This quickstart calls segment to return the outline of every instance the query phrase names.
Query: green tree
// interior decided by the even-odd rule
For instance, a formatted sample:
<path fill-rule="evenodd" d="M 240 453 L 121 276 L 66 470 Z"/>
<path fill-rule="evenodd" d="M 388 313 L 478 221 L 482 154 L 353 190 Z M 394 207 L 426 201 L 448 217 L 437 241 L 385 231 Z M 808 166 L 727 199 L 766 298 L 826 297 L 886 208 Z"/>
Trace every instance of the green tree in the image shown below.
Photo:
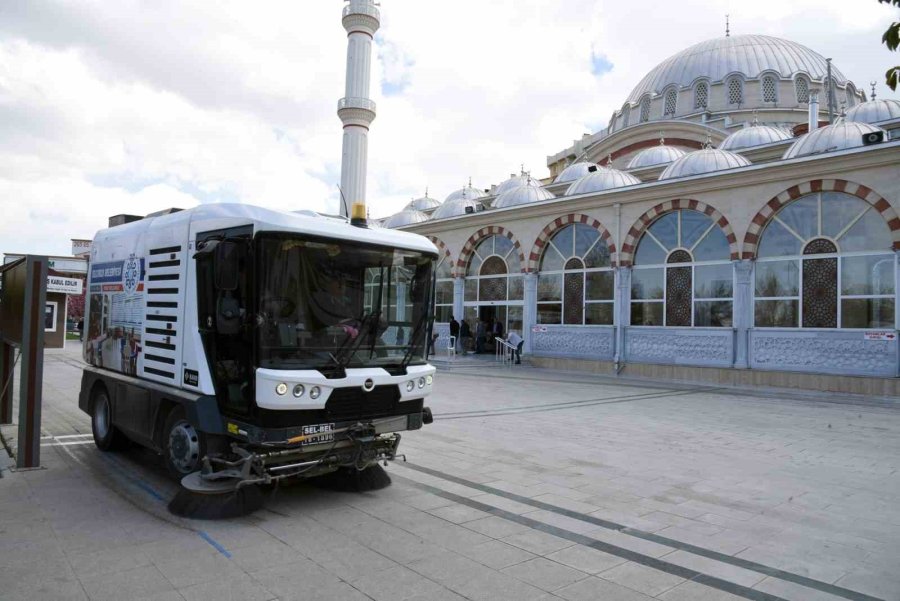
<path fill-rule="evenodd" d="M 895 21 L 889 27 L 883 35 L 882 42 L 892 51 L 896 51 L 900 43 L 900 22 Z M 887 84 L 892 90 L 896 91 L 898 83 L 898 76 L 900 76 L 900 65 L 888 69 L 885 74 Z M 890 4 L 900 8 L 900 0 L 877 0 L 881 3 Z"/>

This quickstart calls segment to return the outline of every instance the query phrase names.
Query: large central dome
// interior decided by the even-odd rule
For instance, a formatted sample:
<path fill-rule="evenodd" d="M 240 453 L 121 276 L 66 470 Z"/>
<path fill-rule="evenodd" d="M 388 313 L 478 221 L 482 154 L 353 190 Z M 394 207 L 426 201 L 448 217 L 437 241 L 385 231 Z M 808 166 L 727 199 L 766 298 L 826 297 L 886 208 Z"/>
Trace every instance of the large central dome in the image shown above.
<path fill-rule="evenodd" d="M 690 86 L 697 78 L 706 78 L 713 83 L 722 81 L 730 74 L 741 74 L 748 79 L 756 79 L 765 71 L 775 72 L 786 78 L 800 72 L 805 73 L 814 80 L 823 80 L 827 74 L 826 60 L 821 55 L 798 43 L 774 37 L 761 35 L 739 35 L 717 38 L 696 44 L 676 54 L 659 64 L 645 76 L 629 95 L 628 102 L 636 103 L 647 93 L 660 93 L 668 86 L 675 84 L 681 87 Z M 842 85 L 847 82 L 842 73 L 832 65 L 832 71 L 836 84 Z"/>

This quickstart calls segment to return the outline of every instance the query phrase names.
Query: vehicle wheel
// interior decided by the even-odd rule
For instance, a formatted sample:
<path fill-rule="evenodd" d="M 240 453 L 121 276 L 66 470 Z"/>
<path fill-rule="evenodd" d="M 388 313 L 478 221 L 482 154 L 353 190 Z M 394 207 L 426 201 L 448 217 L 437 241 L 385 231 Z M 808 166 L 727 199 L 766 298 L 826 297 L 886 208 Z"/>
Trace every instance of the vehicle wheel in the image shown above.
<path fill-rule="evenodd" d="M 206 453 L 205 437 L 188 422 L 183 408 L 179 406 L 172 409 L 166 420 L 163 432 L 163 454 L 166 467 L 170 474 L 179 481 L 184 476 L 200 469 L 202 459 Z"/>
<path fill-rule="evenodd" d="M 113 425 L 111 403 L 107 391 L 103 388 L 98 388 L 93 396 L 91 419 L 93 437 L 96 445 L 103 452 L 125 449 L 128 445 L 128 439 Z"/>

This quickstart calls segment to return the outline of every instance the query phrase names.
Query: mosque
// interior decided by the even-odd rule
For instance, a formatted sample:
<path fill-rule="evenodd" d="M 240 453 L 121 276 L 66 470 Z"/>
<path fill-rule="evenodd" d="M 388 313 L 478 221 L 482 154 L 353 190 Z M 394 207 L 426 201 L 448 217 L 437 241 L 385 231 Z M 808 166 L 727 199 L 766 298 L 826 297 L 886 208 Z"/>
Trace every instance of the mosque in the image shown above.
<path fill-rule="evenodd" d="M 604 128 L 547 157 L 550 178 L 540 181 L 524 171 L 486 189 L 468 184 L 439 202 L 426 194 L 381 224 L 428 236 L 440 250 L 436 296 L 436 331 L 446 338 L 449 317 L 498 320 L 524 336 L 527 355 L 535 365 L 685 381 L 801 388 L 876 395 L 900 395 L 900 357 L 898 353 L 900 216 L 900 101 L 867 95 L 820 54 L 796 42 L 763 35 L 728 35 L 693 45 L 660 63 L 640 80 Z"/>

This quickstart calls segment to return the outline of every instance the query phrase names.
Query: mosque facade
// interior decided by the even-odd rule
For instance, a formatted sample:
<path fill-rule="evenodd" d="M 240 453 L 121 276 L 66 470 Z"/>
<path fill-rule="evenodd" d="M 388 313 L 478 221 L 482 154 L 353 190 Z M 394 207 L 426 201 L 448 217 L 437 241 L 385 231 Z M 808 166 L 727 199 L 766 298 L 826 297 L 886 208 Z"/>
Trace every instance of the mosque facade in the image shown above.
<path fill-rule="evenodd" d="M 603 130 L 575 140 L 571 146 L 546 158 L 550 177 L 541 181 L 524 172 L 488 189 L 469 184 L 440 202 L 425 195 L 382 224 L 426 235 L 439 249 L 435 331 L 447 337 L 449 317 L 496 320 L 525 337 L 525 353 L 538 365 L 629 375 L 716 383 L 805 388 L 876 395 L 900 395 L 900 354 L 898 348 L 900 245 L 900 101 L 870 97 L 819 54 L 795 42 L 762 35 L 727 36 L 699 43 L 663 61 L 640 81 Z"/>

